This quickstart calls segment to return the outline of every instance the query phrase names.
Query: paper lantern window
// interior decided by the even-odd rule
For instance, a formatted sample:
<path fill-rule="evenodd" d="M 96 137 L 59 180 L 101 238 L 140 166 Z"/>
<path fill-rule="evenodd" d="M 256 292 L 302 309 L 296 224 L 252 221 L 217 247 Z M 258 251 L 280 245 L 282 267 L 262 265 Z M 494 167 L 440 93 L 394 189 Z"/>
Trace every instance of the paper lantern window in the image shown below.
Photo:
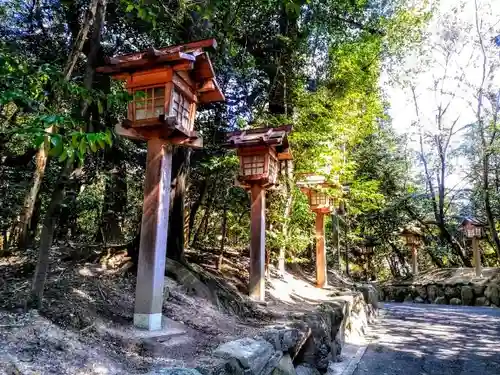
<path fill-rule="evenodd" d="M 243 156 L 241 159 L 243 169 L 242 174 L 245 176 L 259 175 L 264 173 L 266 165 L 266 159 L 265 155 L 251 155 L 249 156 Z"/>
<path fill-rule="evenodd" d="M 159 87 L 153 87 L 145 89 L 138 89 L 134 90 L 133 115 L 133 120 L 142 120 L 154 118 L 157 118 L 165 113 L 165 89 L 164 85 Z"/>
<path fill-rule="evenodd" d="M 461 228 L 467 238 L 481 238 L 483 235 L 483 229 L 484 225 L 476 219 L 472 218 L 466 218 L 462 223 Z"/>
<path fill-rule="evenodd" d="M 269 179 L 273 184 L 276 183 L 277 179 L 279 166 L 279 162 L 277 158 L 272 154 L 268 154 L 269 161 L 268 165 L 269 171 Z"/>
<path fill-rule="evenodd" d="M 312 207 L 321 206 L 329 206 L 330 204 L 330 199 L 328 195 L 320 191 L 315 190 L 311 190 L 310 193 L 310 204 Z"/>
<path fill-rule="evenodd" d="M 172 103 L 171 108 L 170 115 L 175 117 L 177 119 L 178 123 L 187 128 L 191 128 L 193 126 L 190 122 L 190 117 L 191 119 L 190 112 L 191 104 L 185 96 L 178 90 L 174 88 L 172 96 Z"/>

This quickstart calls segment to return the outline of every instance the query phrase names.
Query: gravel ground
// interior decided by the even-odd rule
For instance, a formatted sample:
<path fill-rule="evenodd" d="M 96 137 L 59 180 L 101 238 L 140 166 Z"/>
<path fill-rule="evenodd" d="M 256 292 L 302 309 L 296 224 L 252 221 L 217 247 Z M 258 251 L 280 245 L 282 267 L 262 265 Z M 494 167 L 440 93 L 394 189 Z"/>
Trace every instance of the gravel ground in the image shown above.
<path fill-rule="evenodd" d="M 353 375 L 475 375 L 500 375 L 500 309 L 487 308 L 405 304 L 385 304 L 385 316 L 373 331 L 372 341 Z"/>

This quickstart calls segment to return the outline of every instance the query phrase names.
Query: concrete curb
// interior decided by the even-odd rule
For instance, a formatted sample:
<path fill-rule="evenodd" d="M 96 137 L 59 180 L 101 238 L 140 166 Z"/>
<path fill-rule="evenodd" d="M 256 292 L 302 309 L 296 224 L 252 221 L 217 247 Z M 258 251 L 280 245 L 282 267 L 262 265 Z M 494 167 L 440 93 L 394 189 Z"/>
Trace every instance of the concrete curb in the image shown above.
<path fill-rule="evenodd" d="M 368 346 L 369 345 L 359 348 L 354 358 L 352 358 L 347 367 L 341 374 L 342 375 L 352 375 L 356 369 Z"/>
<path fill-rule="evenodd" d="M 331 364 L 328 370 L 328 375 L 352 375 L 356 369 L 371 342 L 372 341 L 367 338 L 366 344 L 359 347 L 354 354 L 355 345 L 349 344 L 345 344 L 343 351 L 347 352 L 347 353 L 351 352 L 348 360 Z M 380 303 L 379 308 L 374 324 L 377 324 L 380 320 L 384 318 L 387 313 L 387 311 L 383 309 L 383 305 Z"/>

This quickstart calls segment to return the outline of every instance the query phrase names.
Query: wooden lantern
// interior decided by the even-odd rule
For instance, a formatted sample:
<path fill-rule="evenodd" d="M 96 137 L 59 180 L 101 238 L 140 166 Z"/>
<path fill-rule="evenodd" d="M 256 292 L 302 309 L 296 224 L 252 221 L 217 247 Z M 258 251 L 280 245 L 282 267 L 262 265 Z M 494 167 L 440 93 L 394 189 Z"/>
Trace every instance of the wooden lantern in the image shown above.
<path fill-rule="evenodd" d="M 310 207 L 313 212 L 319 212 L 325 214 L 331 213 L 334 209 L 334 199 L 327 194 L 324 189 L 336 186 L 336 184 L 326 182 L 326 178 L 324 176 L 312 174 L 302 174 L 299 181 L 297 183 L 303 193 L 307 195 Z"/>
<path fill-rule="evenodd" d="M 484 230 L 485 224 L 476 218 L 472 218 L 468 217 L 463 220 L 460 226 L 460 230 L 462 230 L 466 238 L 471 239 L 473 250 L 473 255 L 475 270 L 476 277 L 481 277 L 482 273 L 481 255 L 478 242 L 484 235 Z"/>
<path fill-rule="evenodd" d="M 120 124 L 116 125 L 116 132 L 126 137 L 145 140 L 153 138 L 160 138 L 171 144 L 188 145 L 192 147 L 202 147 L 202 139 L 194 130 L 194 122 L 197 105 L 218 101 L 223 101 L 224 97 L 217 83 L 212 65 L 206 50 L 216 48 L 216 41 L 211 39 L 159 49 L 151 48 L 144 52 L 118 56 L 108 59 L 108 65 L 96 69 L 99 73 L 111 74 L 113 78 L 125 81 L 128 92 L 133 96 L 133 100 L 128 104 L 127 118 Z"/>
<path fill-rule="evenodd" d="M 316 286 L 323 289 L 327 284 L 327 270 L 324 221 L 325 214 L 331 213 L 334 209 L 334 201 L 323 189 L 335 186 L 334 184 L 327 182 L 325 176 L 308 173 L 301 176 L 297 184 L 304 193 L 308 196 L 308 200 L 311 210 L 316 213 L 315 238 L 316 236 Z"/>
<path fill-rule="evenodd" d="M 249 294 L 252 299 L 259 301 L 265 301 L 265 207 L 266 189 L 276 184 L 280 160 L 291 160 L 291 155 L 287 136 L 291 130 L 291 126 L 282 126 L 277 128 L 263 128 L 232 132 L 227 135 L 228 139 L 226 147 L 231 148 L 236 148 L 240 161 L 240 170 L 238 179 L 242 186 L 250 190 L 251 194 L 251 232 L 249 278 Z"/>
<path fill-rule="evenodd" d="M 143 210 L 137 276 L 134 316 L 134 326 L 150 330 L 159 330 L 162 326 L 163 291 L 168 229 L 172 164 L 172 145 L 180 145 L 194 147 L 202 147 L 202 138 L 195 132 L 193 127 L 197 105 L 217 101 L 223 101 L 224 97 L 216 81 L 211 62 L 205 49 L 213 49 L 216 45 L 215 40 L 205 40 L 156 50 L 152 48 L 147 51 L 109 58 L 106 65 L 97 69 L 100 73 L 112 75 L 114 79 L 124 80 L 128 91 L 134 99 L 128 105 L 127 118 L 115 126 L 116 133 L 129 138 L 147 141 L 147 154 Z"/>
<path fill-rule="evenodd" d="M 230 148 L 236 148 L 240 161 L 240 170 L 238 179 L 244 187 L 249 188 L 253 185 L 257 185 L 267 188 L 276 184 L 281 160 L 288 160 L 292 159 L 287 136 L 292 127 L 287 125 L 276 128 L 262 128 L 233 132 L 228 134 L 228 141 L 226 146 Z"/>
<path fill-rule="evenodd" d="M 401 236 L 405 239 L 406 245 L 411 246 L 417 245 L 420 243 L 421 237 L 421 233 L 418 229 L 410 227 L 405 227 L 401 233 Z"/>
<path fill-rule="evenodd" d="M 470 239 L 474 238 L 478 238 L 479 239 L 483 237 L 484 231 L 484 224 L 478 220 L 474 218 L 465 218 L 462 222 L 460 228 L 463 232 L 465 236 L 466 237 Z"/>
<path fill-rule="evenodd" d="M 412 254 L 412 272 L 415 277 L 418 273 L 418 251 L 417 249 L 420 243 L 422 238 L 422 234 L 419 228 L 411 226 L 406 226 L 400 234 L 405 240 L 407 246 L 410 247 Z"/>

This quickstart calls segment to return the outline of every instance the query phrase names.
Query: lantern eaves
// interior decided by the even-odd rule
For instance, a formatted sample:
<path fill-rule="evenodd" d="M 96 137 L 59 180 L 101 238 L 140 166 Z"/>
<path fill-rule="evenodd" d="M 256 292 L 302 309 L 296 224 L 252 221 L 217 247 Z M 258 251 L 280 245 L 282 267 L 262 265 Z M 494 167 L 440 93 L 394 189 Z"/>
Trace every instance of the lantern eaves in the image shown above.
<path fill-rule="evenodd" d="M 292 129 L 292 125 L 285 125 L 275 128 L 261 128 L 235 131 L 227 134 L 227 143 L 224 145 L 229 148 L 256 148 L 264 146 L 275 149 L 279 160 L 291 160 L 291 153 L 289 148 L 288 135 Z"/>
<path fill-rule="evenodd" d="M 134 72 L 150 70 L 163 66 L 172 66 L 174 70 L 180 69 L 189 71 L 197 86 L 198 103 L 208 103 L 226 100 L 215 78 L 215 73 L 210 58 L 205 50 L 213 50 L 217 46 L 215 39 L 208 39 L 195 42 L 158 49 L 151 48 L 146 51 L 117 56 L 107 59 L 107 64 L 96 69 L 97 72 L 105 74 L 112 74 L 116 78 L 125 79 Z"/>
<path fill-rule="evenodd" d="M 472 217 L 465 217 L 462 221 L 460 226 L 463 227 L 470 225 L 478 227 L 482 227 L 486 226 L 486 223 L 476 218 Z"/>
<path fill-rule="evenodd" d="M 421 228 L 419 228 L 415 226 L 406 226 L 400 233 L 401 236 L 421 236 L 423 235 L 420 229 Z"/>

